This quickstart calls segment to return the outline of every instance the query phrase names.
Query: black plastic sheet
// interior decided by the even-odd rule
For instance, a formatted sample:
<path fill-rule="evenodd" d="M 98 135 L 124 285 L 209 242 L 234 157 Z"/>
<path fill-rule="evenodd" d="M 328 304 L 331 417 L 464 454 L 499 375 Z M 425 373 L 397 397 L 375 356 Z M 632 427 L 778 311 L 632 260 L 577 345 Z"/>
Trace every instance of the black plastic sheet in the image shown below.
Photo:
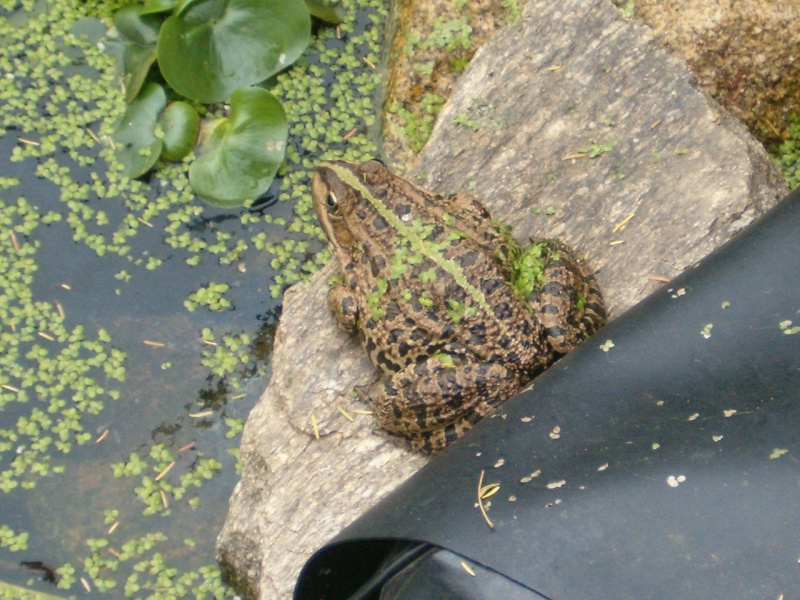
<path fill-rule="evenodd" d="M 800 333 L 792 333 L 800 324 L 800 194 L 794 193 L 743 233 L 601 331 L 534 381 L 534 386 L 508 402 L 317 553 L 306 564 L 295 590 L 296 600 L 366 598 L 426 598 L 615 599 L 799 598 L 800 590 Z M 476 505 L 481 471 L 484 485 L 498 483 L 499 491 L 486 501 L 491 528 Z"/>

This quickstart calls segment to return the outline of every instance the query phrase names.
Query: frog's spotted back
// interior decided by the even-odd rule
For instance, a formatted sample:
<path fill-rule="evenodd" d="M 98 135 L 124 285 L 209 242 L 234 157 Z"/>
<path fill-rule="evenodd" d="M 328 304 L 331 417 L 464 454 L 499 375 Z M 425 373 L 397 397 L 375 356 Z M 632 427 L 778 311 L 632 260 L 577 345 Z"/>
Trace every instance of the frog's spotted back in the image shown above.
<path fill-rule="evenodd" d="M 565 245 L 549 241 L 540 263 L 532 265 L 540 278 L 528 300 L 519 296 L 512 285 L 515 275 L 508 258 L 525 252 L 476 199 L 464 193 L 444 199 L 392 174 L 382 163 L 371 161 L 361 164 L 335 161 L 321 164 L 312 183 L 315 209 L 342 271 L 342 281 L 331 289 L 329 302 L 342 328 L 358 334 L 369 357 L 383 375 L 376 383 L 357 390 L 363 399 L 372 403 L 379 426 L 405 446 L 428 451 L 438 451 L 486 415 L 553 360 L 554 353 L 564 353 L 603 324 L 606 315 L 596 283 Z"/>

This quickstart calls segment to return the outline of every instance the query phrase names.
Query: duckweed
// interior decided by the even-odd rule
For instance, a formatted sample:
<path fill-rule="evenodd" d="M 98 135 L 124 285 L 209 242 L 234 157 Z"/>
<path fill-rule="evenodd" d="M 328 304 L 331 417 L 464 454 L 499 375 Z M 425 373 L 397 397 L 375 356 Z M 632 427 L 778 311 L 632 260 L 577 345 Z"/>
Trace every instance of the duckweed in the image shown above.
<path fill-rule="evenodd" d="M 184 306 L 191 312 L 195 310 L 200 306 L 205 306 L 214 311 L 221 311 L 234 308 L 232 304 L 224 295 L 229 289 L 228 284 L 212 283 L 208 285 L 200 288 L 194 293 L 189 295 L 188 299 L 184 302 Z"/>
<path fill-rule="evenodd" d="M 136 477 L 147 471 L 151 474 L 142 476 L 134 491 L 137 497 L 144 506 L 142 515 L 147 516 L 160 513 L 168 514 L 172 502 L 184 499 L 189 488 L 200 488 L 204 482 L 212 479 L 222 468 L 222 463 L 213 457 L 208 457 L 200 452 L 192 453 L 191 467 L 182 471 L 175 468 L 176 474 L 172 474 L 173 468 L 182 457 L 176 456 L 163 444 L 155 444 L 150 449 L 148 458 L 143 458 L 137 453 L 132 453 L 127 462 L 111 465 L 114 476 L 119 478 Z M 191 507 L 196 508 L 197 500 Z"/>
<path fill-rule="evenodd" d="M 15 552 L 27 549 L 27 543 L 29 535 L 26 531 L 18 534 L 4 523 L 3 525 L 0 525 L 0 547 L 7 548 L 11 551 Z"/>
<path fill-rule="evenodd" d="M 69 3 L 22 0 L 0 8 L 0 67 L 7 76 L 0 79 L 0 151 L 10 167 L 0 177 L 0 407 L 4 417 L 0 438 L 0 498 L 15 502 L 56 481 L 67 481 L 87 456 L 103 455 L 101 469 L 86 468 L 95 497 L 76 499 L 96 511 L 92 524 L 74 524 L 85 541 L 76 551 L 51 547 L 59 589 L 82 595 L 85 584 L 94 593 L 154 598 L 231 597 L 215 565 L 198 566 L 211 561 L 210 539 L 199 542 L 191 561 L 186 560 L 185 532 L 173 537 L 161 532 L 168 520 L 139 518 L 138 513 L 178 519 L 224 504 L 224 500 L 205 501 L 211 482 L 232 465 L 240 473 L 239 448 L 227 447 L 216 457 L 203 446 L 203 430 L 218 427 L 221 437 L 236 441 L 244 425 L 236 407 L 226 407 L 227 395 L 265 367 L 254 354 L 261 333 L 237 332 L 214 317 L 232 315 L 244 289 L 269 288 L 276 299 L 286 287 L 316 271 L 329 257 L 311 206 L 310 175 L 319 158 L 361 160 L 378 154 L 370 133 L 376 124 L 373 101 L 382 75 L 368 63 L 376 64 L 387 8 L 375 0 L 347 0 L 341 3 L 347 18 L 338 31 L 324 30 L 290 71 L 278 75 L 271 91 L 283 101 L 291 128 L 289 148 L 270 197 L 278 204 L 225 213 L 198 203 L 187 182 L 187 161 L 157 167 L 148 180 L 129 180 L 117 160 L 110 139 L 124 104 L 114 71 L 114 37 L 105 33 L 119 2 Z M 166 339 L 143 372 L 141 351 L 118 336 L 116 328 L 101 326 L 106 315 L 81 314 L 74 276 L 45 280 L 61 269 L 40 270 L 57 238 L 68 242 L 57 251 L 96 257 L 88 277 L 108 272 L 108 298 L 122 308 L 159 276 L 172 283 L 176 263 L 185 270 L 174 280 L 191 282 L 176 305 L 186 318 L 212 319 L 214 327 L 198 327 L 199 339 Z M 165 417 L 146 414 L 160 403 L 187 407 L 189 413 L 210 413 L 198 420 L 182 411 L 176 427 L 151 422 L 153 440 L 132 452 L 125 422 Z M 46 547 L 36 534 L 11 524 L 0 524 L 0 548 L 5 552 Z M 199 393 L 200 408 L 176 396 L 174 378 L 198 378 L 208 386 Z M 199 447 L 173 447 L 169 442 L 180 432 Z M 167 379 L 143 390 L 143 377 L 164 372 Z M 184 345 L 195 352 L 189 364 L 176 352 Z M 138 396 L 160 386 L 158 402 Z M 222 108 L 210 108 L 207 118 L 224 117 Z M 368 17 L 356 23 L 352 17 L 357 7 Z M 28 178 L 39 181 L 35 196 L 28 188 Z M 116 307 L 115 324 L 129 318 Z"/>
<path fill-rule="evenodd" d="M 0 410 L 14 403 L 17 416 L 15 427 L 0 430 L 0 489 L 7 492 L 21 484 L 24 489 L 33 489 L 37 478 L 62 471 L 58 455 L 70 452 L 74 445 L 85 445 L 92 437 L 84 430 L 83 417 L 100 414 L 107 402 L 117 399 L 119 391 L 108 385 L 125 380 L 125 352 L 113 347 L 111 337 L 101 328 L 90 334 L 81 324 L 69 328 L 56 303 L 34 300 L 31 288 L 37 268 L 35 257 L 41 242 L 33 238 L 41 224 L 58 222 L 59 218 L 53 212 L 40 219 L 38 209 L 20 197 L 14 204 L 0 199 L 0 226 L 10 234 L 0 239 L 0 318 L 4 324 L 0 334 Z M 29 408 L 20 414 L 21 404 Z"/>
<path fill-rule="evenodd" d="M 238 436 L 242 431 L 244 426 L 244 419 L 239 418 L 225 417 L 224 420 L 225 423 L 229 428 L 225 435 L 226 438 L 234 438 Z"/>

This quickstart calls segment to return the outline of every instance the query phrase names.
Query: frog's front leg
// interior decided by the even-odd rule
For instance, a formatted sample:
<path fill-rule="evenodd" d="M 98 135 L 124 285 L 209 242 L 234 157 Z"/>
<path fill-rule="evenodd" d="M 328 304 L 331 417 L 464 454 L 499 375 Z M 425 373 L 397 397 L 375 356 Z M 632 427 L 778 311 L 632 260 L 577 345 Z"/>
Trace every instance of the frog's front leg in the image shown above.
<path fill-rule="evenodd" d="M 599 329 L 605 322 L 606 314 L 603 300 L 594 276 L 588 272 L 567 246 L 556 240 L 532 240 L 536 243 L 544 244 L 548 254 L 544 268 L 543 283 L 535 289 L 529 300 L 545 329 L 549 343 L 555 352 L 564 354 L 570 351 L 584 339 Z"/>
<path fill-rule="evenodd" d="M 472 362 L 464 356 L 438 355 L 424 361 L 410 365 L 388 378 L 384 378 L 357 391 L 362 400 L 371 402 L 379 426 L 387 431 L 389 435 L 409 447 L 430 452 L 440 450 L 489 413 L 501 402 L 519 388 L 519 374 L 496 363 Z"/>
<path fill-rule="evenodd" d="M 328 295 L 328 304 L 340 327 L 348 333 L 353 334 L 357 331 L 358 317 L 359 313 L 357 299 L 354 293 L 349 289 L 343 281 L 338 281 L 331 286 Z"/>

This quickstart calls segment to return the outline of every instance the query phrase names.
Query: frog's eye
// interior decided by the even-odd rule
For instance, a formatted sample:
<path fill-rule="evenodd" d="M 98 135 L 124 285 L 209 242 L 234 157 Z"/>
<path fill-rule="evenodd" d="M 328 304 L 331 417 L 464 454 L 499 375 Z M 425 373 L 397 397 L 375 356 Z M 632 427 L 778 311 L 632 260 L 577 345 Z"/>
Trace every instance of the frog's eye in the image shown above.
<path fill-rule="evenodd" d="M 338 211 L 338 205 L 339 207 L 338 201 L 336 197 L 332 191 L 329 191 L 328 195 L 326 199 L 326 204 L 328 211 L 334 213 Z"/>

